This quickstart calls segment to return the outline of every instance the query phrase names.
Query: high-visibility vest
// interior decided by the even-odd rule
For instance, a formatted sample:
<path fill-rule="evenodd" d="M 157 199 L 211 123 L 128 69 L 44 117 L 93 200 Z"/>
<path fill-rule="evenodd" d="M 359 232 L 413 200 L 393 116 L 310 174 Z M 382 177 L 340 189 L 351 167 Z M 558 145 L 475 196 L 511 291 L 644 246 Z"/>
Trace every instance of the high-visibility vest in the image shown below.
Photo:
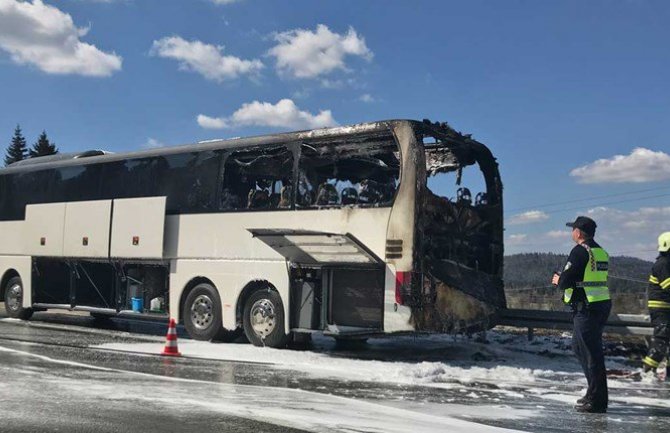
<path fill-rule="evenodd" d="M 583 282 L 576 282 L 576 287 L 584 289 L 586 297 L 588 303 L 592 303 L 610 300 L 610 295 L 607 283 L 608 279 L 609 255 L 603 248 L 591 248 L 585 245 L 581 245 L 589 251 L 589 260 L 585 268 Z M 564 292 L 564 297 L 563 299 L 566 304 L 570 303 L 575 288 L 566 288 Z"/>

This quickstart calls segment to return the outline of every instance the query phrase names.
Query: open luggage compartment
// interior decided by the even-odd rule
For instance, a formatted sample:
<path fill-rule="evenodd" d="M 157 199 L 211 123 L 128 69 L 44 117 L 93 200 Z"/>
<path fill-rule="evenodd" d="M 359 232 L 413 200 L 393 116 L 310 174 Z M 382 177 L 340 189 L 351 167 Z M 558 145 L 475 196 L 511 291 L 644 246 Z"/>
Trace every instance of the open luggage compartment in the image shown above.
<path fill-rule="evenodd" d="M 385 268 L 383 262 L 350 234 L 335 234 L 295 230 L 277 230 L 251 229 L 252 234 L 284 256 L 290 264 L 289 272 L 291 281 L 290 300 L 290 326 L 292 330 L 301 332 L 322 331 L 329 335 L 340 336 L 383 333 L 383 319 Z"/>
<path fill-rule="evenodd" d="M 383 324 L 384 269 L 379 266 L 373 267 L 357 267 L 335 266 L 303 268 L 294 265 L 291 270 L 291 328 L 299 330 L 322 330 L 334 334 L 353 332 L 359 333 L 367 331 L 374 333 L 381 332 Z"/>

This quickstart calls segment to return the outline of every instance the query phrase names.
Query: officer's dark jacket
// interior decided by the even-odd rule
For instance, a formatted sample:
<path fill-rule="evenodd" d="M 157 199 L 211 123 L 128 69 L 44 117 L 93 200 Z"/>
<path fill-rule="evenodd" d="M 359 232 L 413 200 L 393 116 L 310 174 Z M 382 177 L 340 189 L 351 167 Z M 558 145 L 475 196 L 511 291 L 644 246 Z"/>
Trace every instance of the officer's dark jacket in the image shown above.
<path fill-rule="evenodd" d="M 585 290 L 581 287 L 576 287 L 577 283 L 584 281 L 584 274 L 586 267 L 589 263 L 589 251 L 581 244 L 575 246 L 571 251 L 565 266 L 560 276 L 558 286 L 562 293 L 566 288 L 574 288 L 573 294 L 570 300 L 571 304 L 584 301 L 586 300 Z M 589 248 L 602 248 L 592 238 L 584 242 Z"/>
<path fill-rule="evenodd" d="M 649 302 L 649 308 L 670 310 L 670 254 L 666 253 L 659 256 L 653 266 L 651 274 L 649 278 L 648 296 Z"/>

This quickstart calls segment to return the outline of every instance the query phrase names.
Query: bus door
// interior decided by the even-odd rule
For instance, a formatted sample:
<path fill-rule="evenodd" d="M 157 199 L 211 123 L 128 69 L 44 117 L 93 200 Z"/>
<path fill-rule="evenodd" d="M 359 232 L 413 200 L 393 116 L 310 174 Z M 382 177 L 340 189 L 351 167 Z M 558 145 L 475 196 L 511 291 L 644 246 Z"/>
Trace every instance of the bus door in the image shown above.
<path fill-rule="evenodd" d="M 288 262 L 291 282 L 289 303 L 290 325 L 293 330 L 318 330 L 330 335 L 339 336 L 369 335 L 383 332 L 385 263 L 351 234 L 339 234 L 300 230 L 262 229 L 250 229 L 251 234 L 269 246 L 284 257 Z"/>

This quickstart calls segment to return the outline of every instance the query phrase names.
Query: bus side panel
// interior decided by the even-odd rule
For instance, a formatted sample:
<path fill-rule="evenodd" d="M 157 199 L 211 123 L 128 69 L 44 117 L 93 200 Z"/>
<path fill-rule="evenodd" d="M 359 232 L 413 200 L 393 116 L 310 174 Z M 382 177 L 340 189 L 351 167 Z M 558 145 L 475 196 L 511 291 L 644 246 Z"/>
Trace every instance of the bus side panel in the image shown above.
<path fill-rule="evenodd" d="M 24 221 L 2 221 L 0 224 L 0 254 L 9 255 L 19 255 L 24 254 L 23 245 L 23 229 Z"/>
<path fill-rule="evenodd" d="M 281 255 L 261 241 L 252 237 L 248 229 L 296 229 L 332 233 L 349 233 L 379 257 L 384 258 L 388 222 L 391 208 L 345 208 L 334 209 L 285 211 L 264 211 L 225 213 L 168 215 L 165 222 L 165 248 L 164 257 L 170 259 L 193 258 L 259 260 L 285 260 Z"/>
<path fill-rule="evenodd" d="M 22 281 L 23 287 L 23 300 L 22 305 L 25 309 L 31 307 L 32 303 L 32 286 L 31 275 L 32 259 L 28 256 L 0 256 L 0 278 L 5 275 L 6 272 L 13 269 L 18 273 Z M 0 290 L 4 291 L 4 286 Z"/>
<path fill-rule="evenodd" d="M 41 256 L 58 257 L 63 256 L 63 250 L 65 215 L 66 203 L 48 203 L 46 204 L 32 204 L 26 206 L 26 210 L 25 221 L 23 225 L 23 249 L 24 253 L 36 256 Z"/>
<path fill-rule="evenodd" d="M 385 300 L 384 329 L 386 333 L 412 331 L 416 328 L 410 321 L 412 308 L 396 303 L 395 283 L 395 271 L 406 272 L 417 271 L 415 264 L 414 247 L 416 223 L 416 199 L 418 186 L 425 180 L 418 178 L 421 172 L 416 170 L 418 166 L 425 165 L 425 158 L 421 146 L 417 143 L 414 131 L 407 122 L 399 122 L 394 129 L 401 151 L 402 161 L 401 181 L 389 220 L 388 231 L 384 237 L 394 243 L 387 246 L 394 248 L 391 255 L 385 255 L 387 263 Z"/>
<path fill-rule="evenodd" d="M 266 280 L 275 287 L 281 296 L 284 307 L 285 329 L 289 330 L 289 276 L 285 261 L 217 260 L 172 260 L 170 268 L 170 316 L 178 321 L 180 317 L 179 304 L 185 286 L 194 278 L 203 277 L 209 279 L 215 285 L 221 298 L 224 328 L 231 330 L 236 327 L 236 308 L 239 297 L 246 284 L 255 280 Z"/>
<path fill-rule="evenodd" d="M 256 280 L 267 280 L 279 290 L 286 310 L 285 318 L 288 330 L 289 310 L 289 277 L 284 257 L 260 240 L 253 237 L 249 229 L 265 228 L 310 230 L 331 233 L 349 233 L 379 257 L 384 258 L 389 215 L 392 208 L 354 208 L 347 207 L 336 209 L 285 211 L 263 211 L 207 214 L 167 215 L 165 222 L 165 247 L 164 258 L 171 259 L 170 294 L 171 316 L 177 318 L 181 312 L 177 311 L 182 291 L 188 282 L 197 277 L 206 277 L 215 283 L 221 295 L 223 305 L 224 327 L 235 326 L 234 314 L 239 293 L 247 283 Z"/>

